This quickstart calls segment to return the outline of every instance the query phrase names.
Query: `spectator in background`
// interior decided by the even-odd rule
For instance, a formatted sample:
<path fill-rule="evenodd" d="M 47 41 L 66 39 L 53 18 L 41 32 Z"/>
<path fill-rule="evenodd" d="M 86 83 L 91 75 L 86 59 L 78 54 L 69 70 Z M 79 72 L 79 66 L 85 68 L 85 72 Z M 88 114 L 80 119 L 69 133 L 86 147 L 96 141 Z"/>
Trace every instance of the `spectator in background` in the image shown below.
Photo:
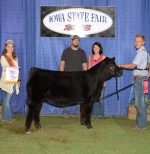
<path fill-rule="evenodd" d="M 79 49 L 80 39 L 78 35 L 74 35 L 72 38 L 71 45 L 72 46 L 65 49 L 64 50 L 61 57 L 60 67 L 60 71 L 64 71 L 68 72 L 69 70 L 69 72 L 78 71 L 87 70 L 87 58 L 84 50 L 80 48 Z M 63 111 L 65 115 L 69 115 L 70 113 L 70 107 L 67 107 L 63 109 Z M 81 107 L 80 105 L 80 109 L 81 111 Z"/>
<path fill-rule="evenodd" d="M 100 62 L 105 59 L 105 55 L 103 54 L 103 50 L 102 46 L 99 42 L 95 42 L 92 46 L 92 54 L 89 58 L 89 62 L 88 69 L 92 68 L 94 66 Z M 102 99 L 98 102 L 95 102 L 93 108 L 93 116 L 97 118 L 99 117 L 103 117 L 104 115 L 104 100 Z M 103 88 L 101 93 L 101 97 L 100 98 L 103 98 L 104 96 L 104 94 L 106 83 L 104 83 Z"/>

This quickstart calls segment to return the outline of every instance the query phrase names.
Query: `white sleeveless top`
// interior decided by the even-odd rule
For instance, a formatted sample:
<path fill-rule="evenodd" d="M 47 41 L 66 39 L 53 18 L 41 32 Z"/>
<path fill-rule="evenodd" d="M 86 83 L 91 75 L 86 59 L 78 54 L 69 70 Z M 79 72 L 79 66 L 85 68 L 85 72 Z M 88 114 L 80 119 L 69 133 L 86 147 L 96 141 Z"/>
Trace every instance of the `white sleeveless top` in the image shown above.
<path fill-rule="evenodd" d="M 9 84 L 5 82 L 6 80 L 6 67 L 9 67 L 9 65 L 7 61 L 4 56 L 1 56 L 0 61 L 2 68 L 2 73 L 0 81 L 0 87 L 2 90 L 7 92 L 11 94 L 13 91 L 13 89 L 14 85 L 16 86 L 16 93 L 18 96 L 19 92 L 19 88 L 21 86 L 17 83 L 18 84 L 13 84 Z M 18 64 L 18 58 L 17 60 L 13 60 L 13 64 L 14 62 L 15 67 L 19 67 Z"/>

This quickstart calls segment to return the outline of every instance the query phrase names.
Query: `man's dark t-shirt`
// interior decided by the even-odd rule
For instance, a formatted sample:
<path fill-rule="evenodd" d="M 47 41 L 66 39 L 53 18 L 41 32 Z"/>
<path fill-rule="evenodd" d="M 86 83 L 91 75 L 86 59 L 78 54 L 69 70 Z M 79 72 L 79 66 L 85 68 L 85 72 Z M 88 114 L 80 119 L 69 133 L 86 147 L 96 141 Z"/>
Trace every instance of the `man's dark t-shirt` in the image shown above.
<path fill-rule="evenodd" d="M 83 51 L 80 47 L 78 50 L 74 50 L 70 47 L 68 48 L 66 48 L 63 52 L 61 59 L 61 61 L 65 61 L 65 70 L 63 71 L 79 71 L 83 70 L 82 65 L 83 63 L 87 63 L 87 58 L 85 53 L 84 50 Z"/>

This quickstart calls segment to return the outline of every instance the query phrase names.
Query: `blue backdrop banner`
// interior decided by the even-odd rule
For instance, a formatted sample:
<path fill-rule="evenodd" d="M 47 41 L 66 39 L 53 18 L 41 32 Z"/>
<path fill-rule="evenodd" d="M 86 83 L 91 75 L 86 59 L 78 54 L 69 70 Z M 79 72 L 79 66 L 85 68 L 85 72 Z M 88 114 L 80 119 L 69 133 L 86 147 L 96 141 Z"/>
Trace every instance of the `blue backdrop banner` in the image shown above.
<path fill-rule="evenodd" d="M 72 6 L 77 7 L 86 6 L 88 7 L 93 6 L 116 7 L 116 30 L 114 38 L 100 37 L 85 38 L 81 38 L 80 43 L 80 47 L 84 49 L 87 56 L 91 55 L 92 51 L 91 50 L 92 44 L 96 41 L 100 42 L 104 49 L 104 54 L 109 57 L 115 57 L 118 64 L 123 63 L 131 63 L 133 59 L 135 54 L 134 41 L 134 36 L 140 33 L 144 34 L 146 38 L 146 47 L 149 52 L 150 48 L 150 1 L 148 0 L 103 0 L 100 1 L 96 0 L 75 0 L 77 1 L 69 0 L 25 0 L 27 1 L 21 0 L 0 0 L 0 47 L 1 53 L 3 49 L 5 41 L 8 39 L 13 39 L 15 42 L 15 50 L 17 55 L 19 59 L 21 74 L 21 90 L 19 96 L 14 96 L 11 102 L 11 106 L 14 113 L 18 112 L 24 114 L 26 110 L 26 83 L 29 70 L 32 66 L 53 70 L 59 70 L 60 59 L 63 50 L 71 45 L 71 37 L 40 37 L 40 6 Z M 119 94 L 120 100 L 118 101 L 116 96 L 113 96 L 105 100 L 105 115 L 108 116 L 114 115 L 115 116 L 122 116 L 127 115 L 127 110 L 129 102 L 132 97 L 132 87 Z M 132 83 L 132 71 L 124 71 L 124 75 L 119 78 L 119 89 L 120 89 Z M 42 109 L 41 114 L 62 114 L 63 110 L 44 103 Z M 106 83 L 105 95 L 115 91 L 115 79 L 112 79 Z M 71 114 L 78 114 L 78 107 L 70 107 Z M 2 90 L 1 93 L 2 96 Z"/>

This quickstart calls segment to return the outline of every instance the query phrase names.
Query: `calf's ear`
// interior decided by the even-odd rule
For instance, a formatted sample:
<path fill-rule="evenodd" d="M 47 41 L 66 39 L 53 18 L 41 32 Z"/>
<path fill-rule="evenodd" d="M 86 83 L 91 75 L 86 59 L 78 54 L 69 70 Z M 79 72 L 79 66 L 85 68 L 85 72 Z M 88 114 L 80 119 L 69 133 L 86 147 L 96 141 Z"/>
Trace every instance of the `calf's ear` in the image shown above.
<path fill-rule="evenodd" d="M 113 57 L 112 60 L 115 61 L 115 57 Z"/>

